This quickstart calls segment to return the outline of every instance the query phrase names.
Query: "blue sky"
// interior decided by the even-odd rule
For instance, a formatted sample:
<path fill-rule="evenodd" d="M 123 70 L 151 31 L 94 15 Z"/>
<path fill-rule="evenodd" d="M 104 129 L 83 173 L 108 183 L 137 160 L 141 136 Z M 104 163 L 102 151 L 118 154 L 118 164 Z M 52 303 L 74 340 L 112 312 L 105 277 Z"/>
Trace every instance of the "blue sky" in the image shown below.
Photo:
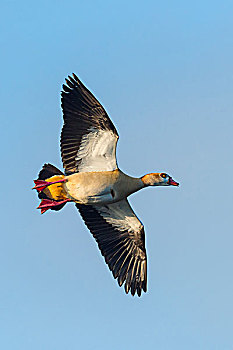
<path fill-rule="evenodd" d="M 233 253 L 232 223 L 233 75 L 233 1 L 123 1 L 60 1 L 20 2 L 3 0 L 0 5 L 1 53 L 1 114 L 2 188 L 0 276 L 0 348 L 7 350 L 113 349 L 202 350 L 233 350 Z M 130 202 L 145 226 L 148 258 L 148 292 L 140 298 L 127 296 L 112 277 L 94 241 L 73 205 L 68 205 L 58 213 L 48 212 L 42 216 L 36 208 L 39 202 L 31 187 L 43 163 L 50 162 L 62 169 L 59 148 L 59 141 L 62 118 L 60 106 L 60 90 L 65 77 L 72 72 L 76 73 L 104 105 L 121 135 L 118 147 L 118 162 L 121 169 L 130 175 L 141 176 L 148 172 L 165 171 L 182 184 L 179 188 L 150 188 L 133 195 Z"/>

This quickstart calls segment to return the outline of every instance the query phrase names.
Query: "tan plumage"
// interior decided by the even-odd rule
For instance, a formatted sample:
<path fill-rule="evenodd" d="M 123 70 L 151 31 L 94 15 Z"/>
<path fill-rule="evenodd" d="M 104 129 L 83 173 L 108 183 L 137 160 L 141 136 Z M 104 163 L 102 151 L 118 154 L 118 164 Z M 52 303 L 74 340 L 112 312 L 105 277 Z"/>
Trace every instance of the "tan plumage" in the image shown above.
<path fill-rule="evenodd" d="M 42 201 L 39 207 L 42 213 L 49 209 L 59 210 L 69 201 L 75 203 L 84 221 L 96 240 L 106 262 L 120 286 L 125 283 L 125 290 L 127 294 L 130 290 L 133 296 L 136 292 L 140 296 L 142 290 L 147 291 L 147 263 L 144 227 L 133 211 L 128 202 L 127 197 L 131 194 L 147 186 L 156 186 L 179 185 L 171 177 L 164 173 L 152 173 L 139 178 L 134 178 L 123 173 L 118 167 L 116 159 L 116 147 L 119 136 L 112 122 L 103 107 L 77 77 L 74 73 L 66 82 L 67 85 L 63 85 L 62 100 L 62 105 L 64 120 L 61 136 L 61 152 L 65 175 L 60 170 L 49 164 L 45 164 L 34 184 Z"/>

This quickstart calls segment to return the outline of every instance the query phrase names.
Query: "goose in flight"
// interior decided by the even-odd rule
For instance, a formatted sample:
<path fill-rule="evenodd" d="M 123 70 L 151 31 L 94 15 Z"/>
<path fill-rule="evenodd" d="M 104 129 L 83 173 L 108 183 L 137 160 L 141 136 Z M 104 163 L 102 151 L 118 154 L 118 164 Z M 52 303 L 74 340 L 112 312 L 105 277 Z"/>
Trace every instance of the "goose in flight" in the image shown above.
<path fill-rule="evenodd" d="M 102 105 L 84 85 L 75 74 L 67 78 L 61 94 L 61 103 L 63 112 L 64 122 L 61 134 L 61 151 L 64 173 L 51 164 L 45 164 L 34 182 L 41 202 L 38 207 L 42 214 L 49 209 L 58 211 L 68 202 L 74 202 L 86 225 L 93 235 L 106 262 L 121 287 L 124 283 L 125 292 L 140 296 L 142 291 L 147 292 L 147 259 L 145 245 L 145 234 L 143 225 L 132 209 L 127 199 L 129 195 L 147 186 L 179 186 L 167 173 L 151 173 L 138 178 L 131 177 L 122 172 L 118 167 L 116 157 L 116 145 L 119 137 L 117 131 Z"/>

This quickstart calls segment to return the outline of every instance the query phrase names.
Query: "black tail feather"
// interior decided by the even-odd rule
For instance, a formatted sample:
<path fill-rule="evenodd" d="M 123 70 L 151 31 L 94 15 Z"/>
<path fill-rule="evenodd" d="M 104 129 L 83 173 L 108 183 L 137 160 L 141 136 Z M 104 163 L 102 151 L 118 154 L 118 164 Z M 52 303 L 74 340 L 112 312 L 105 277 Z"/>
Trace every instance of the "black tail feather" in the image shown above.
<path fill-rule="evenodd" d="M 54 175 L 65 175 L 59 169 L 52 165 L 48 163 L 46 164 L 44 164 L 43 167 L 38 176 L 38 179 L 43 180 L 45 180 L 53 176 Z"/>
<path fill-rule="evenodd" d="M 54 166 L 48 163 L 44 164 L 42 169 L 39 173 L 38 178 L 40 180 L 45 180 L 55 175 L 64 175 L 64 173 Z M 38 191 L 38 195 L 39 199 L 49 199 L 43 191 L 39 192 Z M 63 208 L 63 207 L 66 203 L 50 208 L 53 210 L 57 211 Z"/>

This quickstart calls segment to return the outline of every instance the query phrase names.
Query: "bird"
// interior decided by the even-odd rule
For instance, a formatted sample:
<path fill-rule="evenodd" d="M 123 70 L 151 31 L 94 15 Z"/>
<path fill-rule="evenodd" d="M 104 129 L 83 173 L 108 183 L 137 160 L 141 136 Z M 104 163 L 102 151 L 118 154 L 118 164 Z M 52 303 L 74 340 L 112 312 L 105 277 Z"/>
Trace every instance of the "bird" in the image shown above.
<path fill-rule="evenodd" d="M 145 243 L 145 235 L 144 226 L 134 212 L 128 200 L 128 196 L 137 191 L 149 186 L 179 186 L 178 182 L 174 181 L 172 177 L 165 172 L 150 173 L 138 178 L 127 175 L 119 169 L 116 157 L 116 149 L 119 136 L 113 123 L 102 105 L 74 73 L 68 76 L 61 92 L 61 104 L 64 122 L 61 133 L 60 142 L 61 156 L 63 164 L 64 173 L 50 163 L 44 164 L 32 189 L 37 190 L 38 196 L 41 201 L 38 207 L 43 215 L 48 209 L 59 211 L 69 202 L 74 202 L 84 222 L 94 237 L 103 256 L 109 268 L 121 288 L 123 284 L 126 294 L 130 292 L 133 297 L 136 293 L 140 298 L 142 291 L 147 292 L 147 257 Z"/>

